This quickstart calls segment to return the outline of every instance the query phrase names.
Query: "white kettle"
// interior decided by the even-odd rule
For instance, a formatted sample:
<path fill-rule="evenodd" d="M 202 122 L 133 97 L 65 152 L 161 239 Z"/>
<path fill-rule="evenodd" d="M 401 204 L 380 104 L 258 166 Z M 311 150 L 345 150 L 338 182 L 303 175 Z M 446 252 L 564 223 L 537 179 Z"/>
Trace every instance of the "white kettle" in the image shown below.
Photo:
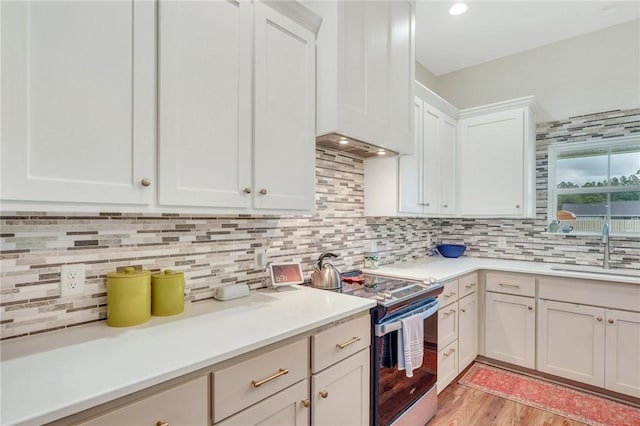
<path fill-rule="evenodd" d="M 330 257 L 337 258 L 337 255 L 329 252 L 325 252 L 320 255 L 315 269 L 312 275 L 312 286 L 317 288 L 326 289 L 340 289 L 342 283 L 339 271 L 330 263 L 323 263 L 325 258 Z"/>

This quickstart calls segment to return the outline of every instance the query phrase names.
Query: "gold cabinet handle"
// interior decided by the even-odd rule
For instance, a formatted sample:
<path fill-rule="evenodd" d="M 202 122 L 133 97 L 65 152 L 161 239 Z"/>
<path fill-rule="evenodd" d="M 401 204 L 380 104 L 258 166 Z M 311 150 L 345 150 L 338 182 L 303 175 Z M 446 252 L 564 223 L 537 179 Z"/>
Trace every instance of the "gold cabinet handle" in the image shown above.
<path fill-rule="evenodd" d="M 344 349 L 344 348 L 361 340 L 361 338 L 354 336 L 352 339 L 344 343 L 340 344 L 336 344 L 336 347 L 340 349 Z"/>
<path fill-rule="evenodd" d="M 499 286 L 513 288 L 520 288 L 520 286 L 518 285 L 509 284 L 499 283 Z"/>
<path fill-rule="evenodd" d="M 328 392 L 324 390 L 323 390 L 319 392 L 320 397 L 324 399 L 326 399 L 328 396 Z"/>
<path fill-rule="evenodd" d="M 145 187 L 149 187 L 151 184 L 151 180 L 147 178 L 143 178 L 141 181 L 141 185 Z"/>
<path fill-rule="evenodd" d="M 443 354 L 444 357 L 447 357 L 451 355 L 455 352 L 455 349 L 450 349 L 448 352 Z"/>
<path fill-rule="evenodd" d="M 309 399 L 305 399 L 301 401 L 301 405 L 306 408 L 309 408 L 310 406 L 310 401 Z"/>
<path fill-rule="evenodd" d="M 604 319 L 603 318 L 599 316 L 595 319 L 598 319 L 596 320 L 600 322 Z"/>
<path fill-rule="evenodd" d="M 456 295 L 456 293 L 455 292 L 451 292 L 442 296 L 445 298 L 448 298 Z"/>
<path fill-rule="evenodd" d="M 608 323 L 613 324 L 614 323 L 614 319 L 608 319 Z"/>
<path fill-rule="evenodd" d="M 476 285 L 476 283 L 472 283 L 470 284 L 465 286 L 465 288 L 469 289 L 475 287 Z"/>
<path fill-rule="evenodd" d="M 169 426 L 169 423 L 167 422 L 158 421 L 156 424 L 156 426 Z"/>
<path fill-rule="evenodd" d="M 466 313 L 466 310 L 462 308 L 459 310 L 463 313 Z"/>
<path fill-rule="evenodd" d="M 244 193 L 247 194 L 251 194 L 252 191 L 250 187 L 245 187 L 243 190 Z"/>
<path fill-rule="evenodd" d="M 266 195 L 267 194 L 267 190 L 264 188 L 263 188 L 258 192 L 262 195 Z"/>
<path fill-rule="evenodd" d="M 264 384 L 284 375 L 288 374 L 289 370 L 280 368 L 278 372 L 271 376 L 261 380 L 257 381 L 255 381 L 255 380 L 251 382 L 254 388 L 258 388 Z"/>
<path fill-rule="evenodd" d="M 533 310 L 533 307 L 531 306 L 526 307 L 529 309 L 527 310 L 531 310 L 529 311 Z"/>
<path fill-rule="evenodd" d="M 456 312 L 454 311 L 456 310 L 452 309 L 447 312 L 444 312 L 443 314 L 444 316 L 448 316 Z"/>

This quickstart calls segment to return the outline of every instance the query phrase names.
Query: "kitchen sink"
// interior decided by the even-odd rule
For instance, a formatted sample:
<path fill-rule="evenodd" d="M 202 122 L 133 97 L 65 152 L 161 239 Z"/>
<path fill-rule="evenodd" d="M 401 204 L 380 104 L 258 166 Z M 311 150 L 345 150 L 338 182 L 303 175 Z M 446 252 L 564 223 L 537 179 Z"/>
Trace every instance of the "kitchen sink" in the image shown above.
<path fill-rule="evenodd" d="M 562 266 L 553 266 L 549 269 L 557 271 L 563 271 L 584 273 L 588 273 L 610 275 L 614 275 L 629 276 L 637 278 L 640 278 L 640 271 L 633 270 L 611 269 L 606 269 L 599 267 L 592 266 L 570 265 L 564 265 Z"/>

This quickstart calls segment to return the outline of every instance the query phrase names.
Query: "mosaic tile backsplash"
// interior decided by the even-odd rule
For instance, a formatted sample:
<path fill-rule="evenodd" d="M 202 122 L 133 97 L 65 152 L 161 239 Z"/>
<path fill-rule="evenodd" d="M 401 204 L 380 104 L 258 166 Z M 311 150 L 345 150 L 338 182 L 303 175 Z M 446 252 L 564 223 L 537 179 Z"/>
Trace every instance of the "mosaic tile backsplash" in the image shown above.
<path fill-rule="evenodd" d="M 265 249 L 270 261 L 300 261 L 308 277 L 320 252 L 330 250 L 341 255 L 335 264 L 340 271 L 363 267 L 363 253 L 376 241 L 382 264 L 410 260 L 428 255 L 431 251 L 427 240 L 467 244 L 467 256 L 564 263 L 601 264 L 602 250 L 599 238 L 543 234 L 546 224 L 546 149 L 549 144 L 640 133 L 640 109 L 600 113 L 537 125 L 537 219 L 364 218 L 363 161 L 322 148 L 316 151 L 316 214 L 304 216 L 215 216 L 176 214 L 158 215 L 121 213 L 89 214 L 68 214 L 33 212 L 1 212 L 0 339 L 6 339 L 50 331 L 105 319 L 106 311 L 105 277 L 108 272 L 130 265 L 157 272 L 168 268 L 186 273 L 185 298 L 187 303 L 210 298 L 218 286 L 245 282 L 253 289 L 263 287 L 266 273 L 254 264 L 255 250 Z M 84 263 L 86 267 L 86 290 L 84 295 L 64 298 L 59 297 L 60 264 Z M 640 240 L 628 238 L 612 239 L 611 266 L 640 270 Z M 506 236 L 508 248 L 497 248 L 497 236 Z"/>

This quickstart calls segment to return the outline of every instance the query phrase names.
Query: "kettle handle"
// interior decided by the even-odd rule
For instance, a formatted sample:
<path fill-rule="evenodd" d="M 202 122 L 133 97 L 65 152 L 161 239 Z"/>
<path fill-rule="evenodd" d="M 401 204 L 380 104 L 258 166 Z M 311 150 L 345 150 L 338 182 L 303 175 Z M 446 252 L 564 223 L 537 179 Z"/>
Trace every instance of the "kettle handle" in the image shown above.
<path fill-rule="evenodd" d="M 333 253 L 329 252 L 323 252 L 319 257 L 317 265 L 318 269 L 320 269 L 322 268 L 322 264 L 325 258 L 328 257 L 338 258 L 339 256 Z"/>

